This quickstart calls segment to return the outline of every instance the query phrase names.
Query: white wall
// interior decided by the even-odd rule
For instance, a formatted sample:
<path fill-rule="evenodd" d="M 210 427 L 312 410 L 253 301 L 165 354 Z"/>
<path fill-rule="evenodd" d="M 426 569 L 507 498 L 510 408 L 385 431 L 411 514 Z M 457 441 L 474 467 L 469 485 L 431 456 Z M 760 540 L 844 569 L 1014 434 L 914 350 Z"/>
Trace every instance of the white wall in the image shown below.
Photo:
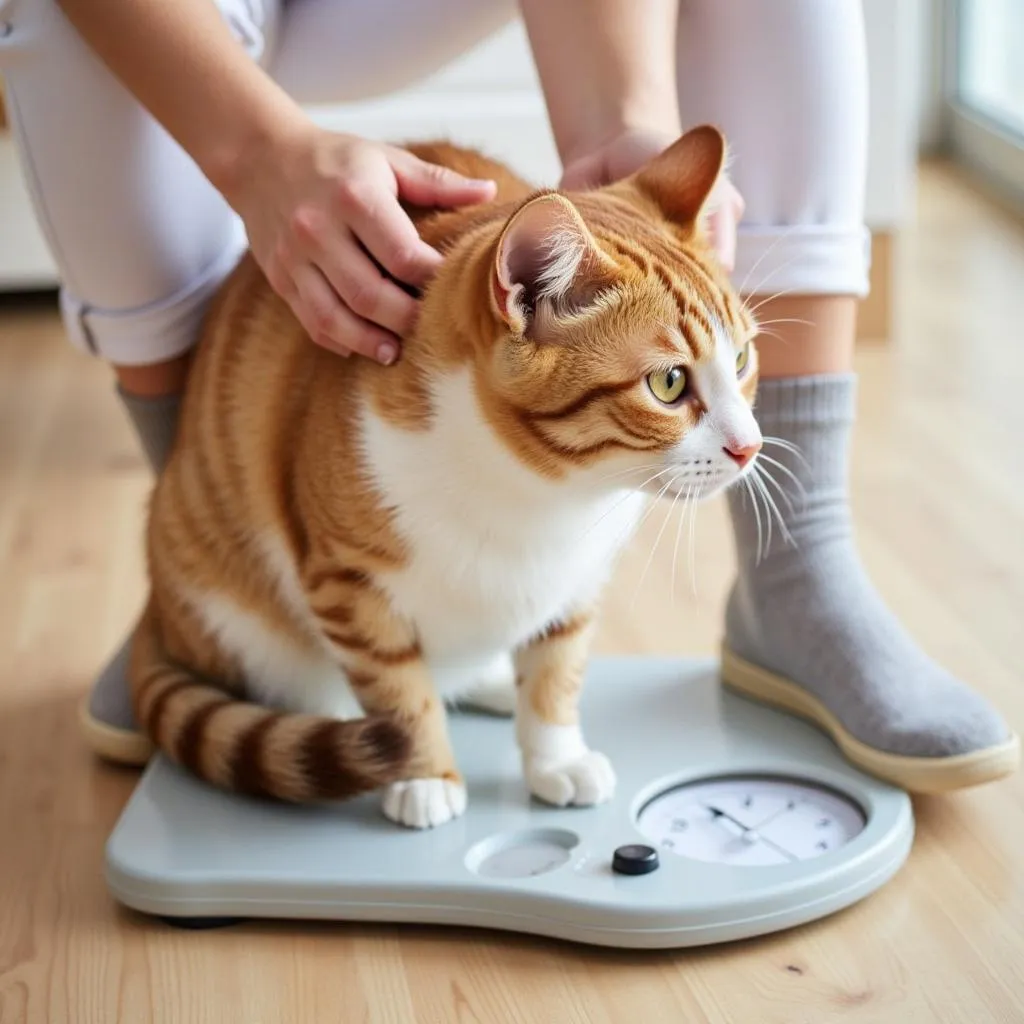
<path fill-rule="evenodd" d="M 946 0 L 915 0 L 915 25 L 914 36 L 918 40 L 919 48 L 916 65 L 917 74 L 915 98 L 918 149 L 919 153 L 930 153 L 940 149 L 944 140 L 944 98 L 942 60 L 945 43 L 944 24 Z"/>
<path fill-rule="evenodd" d="M 921 36 L 921 0 L 863 0 L 867 38 L 870 98 L 869 159 L 866 200 L 866 218 L 870 227 L 876 230 L 895 229 L 911 215 L 913 209 L 917 154 L 919 78 L 922 55 Z"/>
<path fill-rule="evenodd" d="M 10 132 L 0 129 L 0 290 L 27 290 L 52 287 L 55 283 L 55 271 L 50 254 L 34 219 Z"/>

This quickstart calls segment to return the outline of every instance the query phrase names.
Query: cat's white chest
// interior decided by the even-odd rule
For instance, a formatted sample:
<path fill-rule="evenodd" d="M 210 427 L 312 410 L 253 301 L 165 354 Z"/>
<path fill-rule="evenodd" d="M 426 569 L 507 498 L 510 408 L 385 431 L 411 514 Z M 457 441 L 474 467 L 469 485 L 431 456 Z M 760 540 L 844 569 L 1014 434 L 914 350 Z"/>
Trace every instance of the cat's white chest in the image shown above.
<path fill-rule="evenodd" d="M 422 435 L 399 430 L 368 415 L 365 422 L 367 453 L 379 490 L 396 510 L 396 525 L 413 555 L 408 565 L 385 580 L 397 610 L 415 622 L 427 658 L 439 668 L 471 670 L 471 666 L 518 645 L 552 621 L 596 597 L 607 578 L 617 552 L 629 538 L 644 502 L 644 496 L 622 492 L 585 499 L 539 479 L 516 460 L 479 416 L 467 380 L 456 376 L 439 385 L 436 424 Z"/>
<path fill-rule="evenodd" d="M 584 537 L 587 530 L 606 508 L 591 516 L 578 516 L 578 529 L 561 532 L 556 539 L 523 531 L 522 543 L 516 545 L 487 534 L 486 511 L 452 520 L 447 530 L 437 522 L 413 541 L 417 554 L 411 567 L 388 578 L 387 585 L 398 608 L 415 621 L 427 654 L 441 659 L 514 647 L 552 621 L 593 598 L 603 585 L 619 545 L 618 536 L 628 537 L 637 501 L 631 498 Z M 423 515 L 432 518 L 441 510 L 424 508 Z"/>

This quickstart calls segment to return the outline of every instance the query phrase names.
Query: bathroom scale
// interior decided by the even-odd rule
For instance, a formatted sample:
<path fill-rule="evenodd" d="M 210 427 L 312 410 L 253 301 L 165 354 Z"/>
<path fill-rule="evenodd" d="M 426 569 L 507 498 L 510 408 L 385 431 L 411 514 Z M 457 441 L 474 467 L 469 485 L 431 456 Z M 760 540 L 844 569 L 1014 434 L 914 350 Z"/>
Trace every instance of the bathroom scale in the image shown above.
<path fill-rule="evenodd" d="M 614 798 L 599 806 L 556 808 L 532 799 L 523 780 L 511 719 L 460 709 L 450 715 L 451 738 L 469 791 L 465 815 L 433 830 L 408 830 L 384 818 L 378 793 L 323 807 L 280 805 L 217 791 L 158 756 L 150 762 L 107 843 L 106 868 L 109 889 L 121 904 L 184 926 L 201 927 L 249 918 L 308 919 L 476 926 L 619 948 L 687 947 L 757 936 L 822 918 L 871 895 L 898 871 L 911 849 L 914 827 L 909 795 L 852 767 L 823 733 L 804 721 L 723 689 L 716 660 L 611 656 L 591 661 L 580 710 L 588 744 L 609 756 L 619 777 Z"/>

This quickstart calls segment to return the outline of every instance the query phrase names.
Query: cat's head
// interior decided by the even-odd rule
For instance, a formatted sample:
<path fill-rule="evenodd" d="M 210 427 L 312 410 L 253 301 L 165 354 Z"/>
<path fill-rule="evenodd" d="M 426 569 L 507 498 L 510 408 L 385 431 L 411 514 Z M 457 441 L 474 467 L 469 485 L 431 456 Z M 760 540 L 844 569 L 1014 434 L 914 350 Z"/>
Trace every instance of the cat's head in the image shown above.
<path fill-rule="evenodd" d="M 520 456 L 544 475 L 559 477 L 578 475 L 633 486 L 705 497 L 738 481 L 749 470 L 763 440 L 751 411 L 758 374 L 754 321 L 715 258 L 702 227 L 726 158 L 724 138 L 714 127 L 703 127 L 691 131 L 630 178 L 604 189 L 579 194 L 541 193 L 530 198 L 510 216 L 490 254 L 490 303 L 495 329 L 494 342 L 481 357 L 482 384 L 491 412 Z"/>

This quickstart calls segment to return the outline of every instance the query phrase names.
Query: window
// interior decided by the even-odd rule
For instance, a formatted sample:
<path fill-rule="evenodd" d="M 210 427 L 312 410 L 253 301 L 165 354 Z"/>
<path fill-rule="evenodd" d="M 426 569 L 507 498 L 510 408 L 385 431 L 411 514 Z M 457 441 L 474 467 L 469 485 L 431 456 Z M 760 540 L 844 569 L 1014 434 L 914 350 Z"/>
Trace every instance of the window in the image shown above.
<path fill-rule="evenodd" d="M 962 102 L 983 116 L 1019 135 L 1024 135 L 1024 63 L 1019 55 L 1024 41 L 1024 5 L 1018 0 L 967 0 L 961 5 L 960 22 L 959 96 Z"/>
<path fill-rule="evenodd" d="M 1024 17 L 1024 0 L 950 0 L 947 13 L 947 80 L 949 141 L 954 154 L 983 174 L 994 184 L 1017 201 L 1024 203 Z"/>

